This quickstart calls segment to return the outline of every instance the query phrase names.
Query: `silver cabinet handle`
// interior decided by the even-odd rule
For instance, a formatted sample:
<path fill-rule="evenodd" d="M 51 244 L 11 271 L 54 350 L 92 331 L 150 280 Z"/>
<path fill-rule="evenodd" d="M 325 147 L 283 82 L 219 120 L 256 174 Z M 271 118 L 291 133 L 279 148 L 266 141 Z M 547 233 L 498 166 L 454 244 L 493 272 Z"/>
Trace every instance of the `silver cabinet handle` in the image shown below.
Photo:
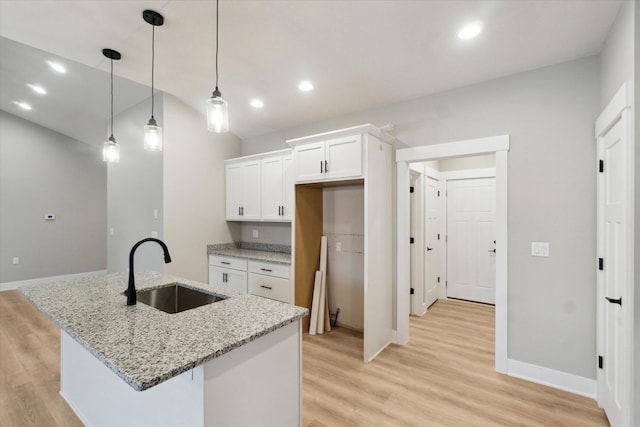
<path fill-rule="evenodd" d="M 272 287 L 264 285 L 260 285 L 260 287 L 265 289 L 272 290 Z"/>

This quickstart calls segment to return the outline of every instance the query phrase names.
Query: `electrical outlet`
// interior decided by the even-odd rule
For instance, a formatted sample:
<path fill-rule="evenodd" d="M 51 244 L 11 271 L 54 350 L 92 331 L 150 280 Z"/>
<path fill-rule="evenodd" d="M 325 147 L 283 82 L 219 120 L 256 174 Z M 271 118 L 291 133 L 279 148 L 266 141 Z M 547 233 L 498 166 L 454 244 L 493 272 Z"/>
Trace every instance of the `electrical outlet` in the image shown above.
<path fill-rule="evenodd" d="M 254 229 L 253 228 L 252 233 L 253 238 L 259 238 L 259 231 L 258 229 Z"/>
<path fill-rule="evenodd" d="M 531 254 L 532 256 L 543 257 L 549 257 L 549 243 L 547 242 L 532 242 L 531 245 Z"/>
<path fill-rule="evenodd" d="M 341 242 L 336 242 L 336 252 L 341 252 L 342 250 L 342 246 Z"/>
<path fill-rule="evenodd" d="M 12 261 L 13 265 L 18 265 L 20 261 L 19 257 L 13 257 L 13 260 Z"/>
<path fill-rule="evenodd" d="M 156 231 L 152 231 L 151 233 L 151 237 L 154 238 L 158 238 L 158 232 Z"/>

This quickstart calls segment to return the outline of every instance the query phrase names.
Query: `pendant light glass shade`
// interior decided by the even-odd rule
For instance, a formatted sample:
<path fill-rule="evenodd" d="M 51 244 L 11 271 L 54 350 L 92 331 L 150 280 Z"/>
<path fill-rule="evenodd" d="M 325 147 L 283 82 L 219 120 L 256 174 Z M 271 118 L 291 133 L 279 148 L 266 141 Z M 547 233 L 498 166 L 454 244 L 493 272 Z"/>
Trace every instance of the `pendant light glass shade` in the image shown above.
<path fill-rule="evenodd" d="M 155 53 L 155 26 L 162 26 L 164 22 L 163 16 L 156 12 L 151 10 L 145 10 L 143 13 L 143 19 L 152 26 L 152 40 L 151 95 L 151 117 L 148 123 L 144 127 L 144 149 L 148 151 L 162 151 L 163 147 L 163 137 L 162 128 L 158 126 L 153 114 L 154 114 L 154 87 Z"/>
<path fill-rule="evenodd" d="M 153 117 L 149 121 L 147 125 L 144 126 L 144 149 L 150 151 L 162 151 L 163 147 L 163 140 L 162 129 L 157 123 Z"/>
<path fill-rule="evenodd" d="M 218 44 L 219 24 L 219 1 L 216 0 L 216 56 L 215 60 L 216 74 L 216 85 L 211 97 L 207 101 L 206 105 L 207 111 L 207 127 L 209 131 L 219 133 L 229 132 L 229 128 L 228 105 L 227 101 L 222 98 L 221 93 L 218 88 L 218 54 L 219 48 Z"/>
<path fill-rule="evenodd" d="M 114 97 L 113 82 L 113 60 L 121 60 L 121 54 L 115 50 L 109 49 L 103 49 L 102 53 L 106 57 L 110 59 L 111 70 L 110 73 L 111 101 L 110 105 L 111 109 L 111 119 L 110 123 L 111 127 L 111 134 L 107 141 L 104 142 L 103 147 L 103 161 L 109 163 L 118 163 L 120 158 L 120 148 L 115 139 L 113 134 L 114 120 L 114 112 L 113 101 Z"/>
<path fill-rule="evenodd" d="M 120 158 L 120 148 L 112 134 L 108 140 L 104 142 L 103 147 L 103 161 L 110 163 L 118 163 Z"/>
<path fill-rule="evenodd" d="M 207 126 L 209 131 L 219 133 L 229 132 L 228 105 L 227 101 L 222 98 L 220 92 L 216 86 L 216 89 L 208 100 L 207 103 Z"/>

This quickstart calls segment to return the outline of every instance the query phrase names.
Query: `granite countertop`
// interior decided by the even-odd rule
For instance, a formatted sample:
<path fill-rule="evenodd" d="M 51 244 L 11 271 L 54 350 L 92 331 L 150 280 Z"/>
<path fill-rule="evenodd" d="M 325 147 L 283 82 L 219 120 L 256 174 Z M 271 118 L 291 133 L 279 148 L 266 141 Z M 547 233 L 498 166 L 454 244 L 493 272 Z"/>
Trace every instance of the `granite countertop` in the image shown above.
<path fill-rule="evenodd" d="M 238 244 L 234 243 L 208 245 L 207 252 L 210 255 L 216 255 L 248 259 L 252 260 L 269 262 L 290 265 L 291 263 L 291 247 L 282 245 L 256 244 L 252 244 L 243 242 Z"/>
<path fill-rule="evenodd" d="M 230 297 L 225 300 L 175 314 L 168 314 L 139 302 L 134 306 L 127 306 L 123 291 L 127 288 L 128 273 L 118 273 L 101 276 L 90 276 L 69 281 L 26 286 L 18 288 L 31 302 L 121 378 L 136 390 L 143 391 L 301 318 L 309 314 L 307 309 L 252 295 L 243 295 L 233 291 L 215 288 L 205 284 L 155 272 L 146 271 L 136 275 L 136 290 L 155 288 L 178 282 L 187 286 Z"/>

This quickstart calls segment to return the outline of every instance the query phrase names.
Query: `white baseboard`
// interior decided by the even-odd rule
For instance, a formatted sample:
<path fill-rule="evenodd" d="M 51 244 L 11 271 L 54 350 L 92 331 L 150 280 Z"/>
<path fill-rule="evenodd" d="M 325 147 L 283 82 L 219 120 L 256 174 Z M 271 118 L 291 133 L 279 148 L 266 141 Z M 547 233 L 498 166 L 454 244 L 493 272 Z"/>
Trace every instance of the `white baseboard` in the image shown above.
<path fill-rule="evenodd" d="M 392 330 L 391 342 L 397 344 L 397 330 Z"/>
<path fill-rule="evenodd" d="M 511 359 L 507 360 L 507 374 L 514 377 L 541 384 L 594 399 L 594 401 L 597 397 L 597 383 L 595 379 L 591 379 L 523 362 Z"/>
<path fill-rule="evenodd" d="M 57 276 L 38 278 L 19 281 L 7 282 L 0 283 L 0 291 L 3 291 L 15 289 L 20 286 L 47 283 L 59 281 L 64 281 L 71 280 L 86 276 L 101 276 L 107 274 L 107 270 L 100 270 L 96 271 L 87 272 L 64 275 Z"/>

